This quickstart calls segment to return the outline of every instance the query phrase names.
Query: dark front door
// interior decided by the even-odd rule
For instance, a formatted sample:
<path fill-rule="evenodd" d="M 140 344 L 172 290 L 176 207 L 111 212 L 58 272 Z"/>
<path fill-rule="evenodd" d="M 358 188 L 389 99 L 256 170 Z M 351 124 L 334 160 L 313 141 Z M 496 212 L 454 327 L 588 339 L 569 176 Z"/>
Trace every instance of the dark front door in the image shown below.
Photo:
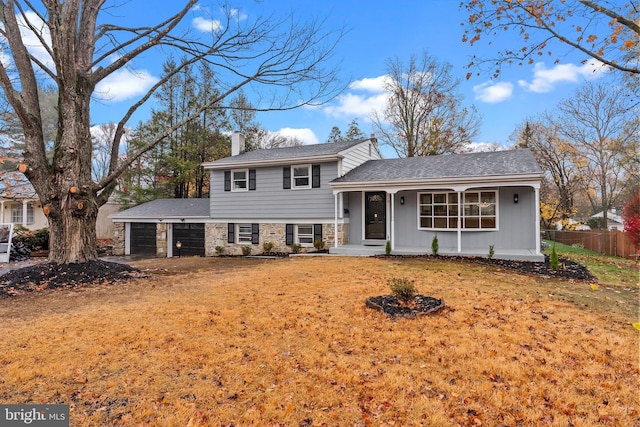
<path fill-rule="evenodd" d="M 173 238 L 174 244 L 173 255 L 188 256 L 205 256 L 204 224 L 200 223 L 175 223 L 173 226 Z M 181 242 L 181 249 L 178 251 L 175 247 L 175 243 L 179 241 Z"/>
<path fill-rule="evenodd" d="M 382 240 L 386 240 L 386 192 L 365 192 L 365 239 Z"/>

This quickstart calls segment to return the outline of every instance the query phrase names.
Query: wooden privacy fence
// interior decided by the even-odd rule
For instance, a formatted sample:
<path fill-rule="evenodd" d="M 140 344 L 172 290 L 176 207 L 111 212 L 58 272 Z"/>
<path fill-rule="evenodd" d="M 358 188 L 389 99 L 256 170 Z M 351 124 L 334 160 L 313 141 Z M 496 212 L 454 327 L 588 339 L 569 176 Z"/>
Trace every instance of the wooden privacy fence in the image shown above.
<path fill-rule="evenodd" d="M 588 230 L 590 231 L 543 230 L 543 238 L 568 245 L 581 244 L 585 248 L 602 254 L 611 255 L 627 258 L 634 254 L 638 253 L 631 239 L 624 232 L 616 230 Z"/>

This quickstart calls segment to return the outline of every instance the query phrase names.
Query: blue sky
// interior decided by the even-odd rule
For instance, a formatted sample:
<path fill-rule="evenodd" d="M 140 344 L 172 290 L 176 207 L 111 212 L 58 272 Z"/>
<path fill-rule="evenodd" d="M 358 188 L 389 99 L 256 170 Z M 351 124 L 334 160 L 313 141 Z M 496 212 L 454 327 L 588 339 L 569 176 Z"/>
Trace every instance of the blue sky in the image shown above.
<path fill-rule="evenodd" d="M 338 126 L 345 132 L 352 119 L 357 119 L 361 130 L 368 135 L 373 131 L 367 117 L 373 108 L 383 108 L 384 96 L 380 89 L 386 61 L 396 57 L 405 63 L 412 54 L 420 56 L 423 50 L 442 61 L 452 64 L 452 74 L 461 80 L 459 91 L 467 105 L 475 105 L 482 116 L 482 128 L 476 142 L 509 144 L 508 137 L 522 120 L 554 107 L 561 100 L 568 97 L 587 79 L 607 79 L 606 73 L 593 73 L 593 66 L 580 64 L 585 58 L 561 47 L 553 52 L 561 55 L 561 63 L 553 65 L 553 57 L 532 65 L 505 67 L 499 80 L 492 81 L 488 73 L 465 80 L 466 66 L 472 55 L 487 56 L 493 54 L 484 43 L 472 47 L 461 41 L 463 29 L 460 24 L 467 17 L 458 8 L 458 0 L 390 1 L 373 0 L 366 2 L 343 0 L 303 1 L 283 0 L 243 1 L 239 12 L 250 18 L 257 15 L 294 13 L 301 19 L 326 16 L 328 29 L 345 27 L 348 31 L 339 45 L 335 58 L 341 61 L 342 78 L 353 80 L 347 91 L 327 105 L 284 112 L 260 113 L 257 119 L 265 129 L 299 137 L 307 143 L 325 142 L 333 126 Z M 91 121 L 95 124 L 118 120 L 125 110 L 159 77 L 165 57 L 148 55 L 131 64 L 97 89 L 110 93 L 110 99 L 94 103 Z M 126 15 L 131 22 L 143 21 L 152 23 L 170 15 L 180 7 L 172 1 L 161 0 L 153 3 L 134 1 L 126 5 Z M 216 17 L 216 6 L 212 3 L 203 3 L 183 21 L 195 31 L 212 24 Z M 148 107 L 135 116 L 136 121 L 148 118 Z"/>

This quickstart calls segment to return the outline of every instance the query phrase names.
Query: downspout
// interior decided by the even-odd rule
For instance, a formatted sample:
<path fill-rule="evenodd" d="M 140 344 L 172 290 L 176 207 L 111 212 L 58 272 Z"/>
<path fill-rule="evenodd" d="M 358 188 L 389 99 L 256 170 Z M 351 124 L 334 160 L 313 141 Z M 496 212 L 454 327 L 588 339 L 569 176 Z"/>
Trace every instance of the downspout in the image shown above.
<path fill-rule="evenodd" d="M 391 228 L 390 232 L 390 236 L 391 250 L 395 250 L 395 192 L 391 192 L 391 209 L 390 211 L 391 215 L 390 228 Z"/>
<path fill-rule="evenodd" d="M 462 193 L 463 192 L 458 190 L 457 193 L 458 197 L 457 222 L 457 252 L 461 254 L 461 239 L 462 223 L 461 216 L 462 208 L 461 203 Z"/>

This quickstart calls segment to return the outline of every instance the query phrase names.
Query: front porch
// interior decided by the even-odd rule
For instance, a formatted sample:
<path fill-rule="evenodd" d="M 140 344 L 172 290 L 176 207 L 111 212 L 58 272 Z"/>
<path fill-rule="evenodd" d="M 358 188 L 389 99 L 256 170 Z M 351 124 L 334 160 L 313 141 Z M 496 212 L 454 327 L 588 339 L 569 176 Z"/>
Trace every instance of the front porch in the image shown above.
<path fill-rule="evenodd" d="M 385 245 L 366 246 L 353 244 L 347 244 L 337 247 L 330 248 L 330 254 L 346 256 L 364 256 L 385 255 Z M 501 259 L 518 261 L 541 262 L 545 261 L 544 255 L 535 253 L 535 250 L 521 249 L 501 249 L 494 252 L 494 259 Z M 457 248 L 440 248 L 437 254 L 446 256 L 481 257 L 487 257 L 487 252 L 483 252 L 479 250 L 468 249 L 458 253 Z M 431 255 L 431 249 L 402 246 L 398 246 L 390 253 L 393 255 Z"/>

